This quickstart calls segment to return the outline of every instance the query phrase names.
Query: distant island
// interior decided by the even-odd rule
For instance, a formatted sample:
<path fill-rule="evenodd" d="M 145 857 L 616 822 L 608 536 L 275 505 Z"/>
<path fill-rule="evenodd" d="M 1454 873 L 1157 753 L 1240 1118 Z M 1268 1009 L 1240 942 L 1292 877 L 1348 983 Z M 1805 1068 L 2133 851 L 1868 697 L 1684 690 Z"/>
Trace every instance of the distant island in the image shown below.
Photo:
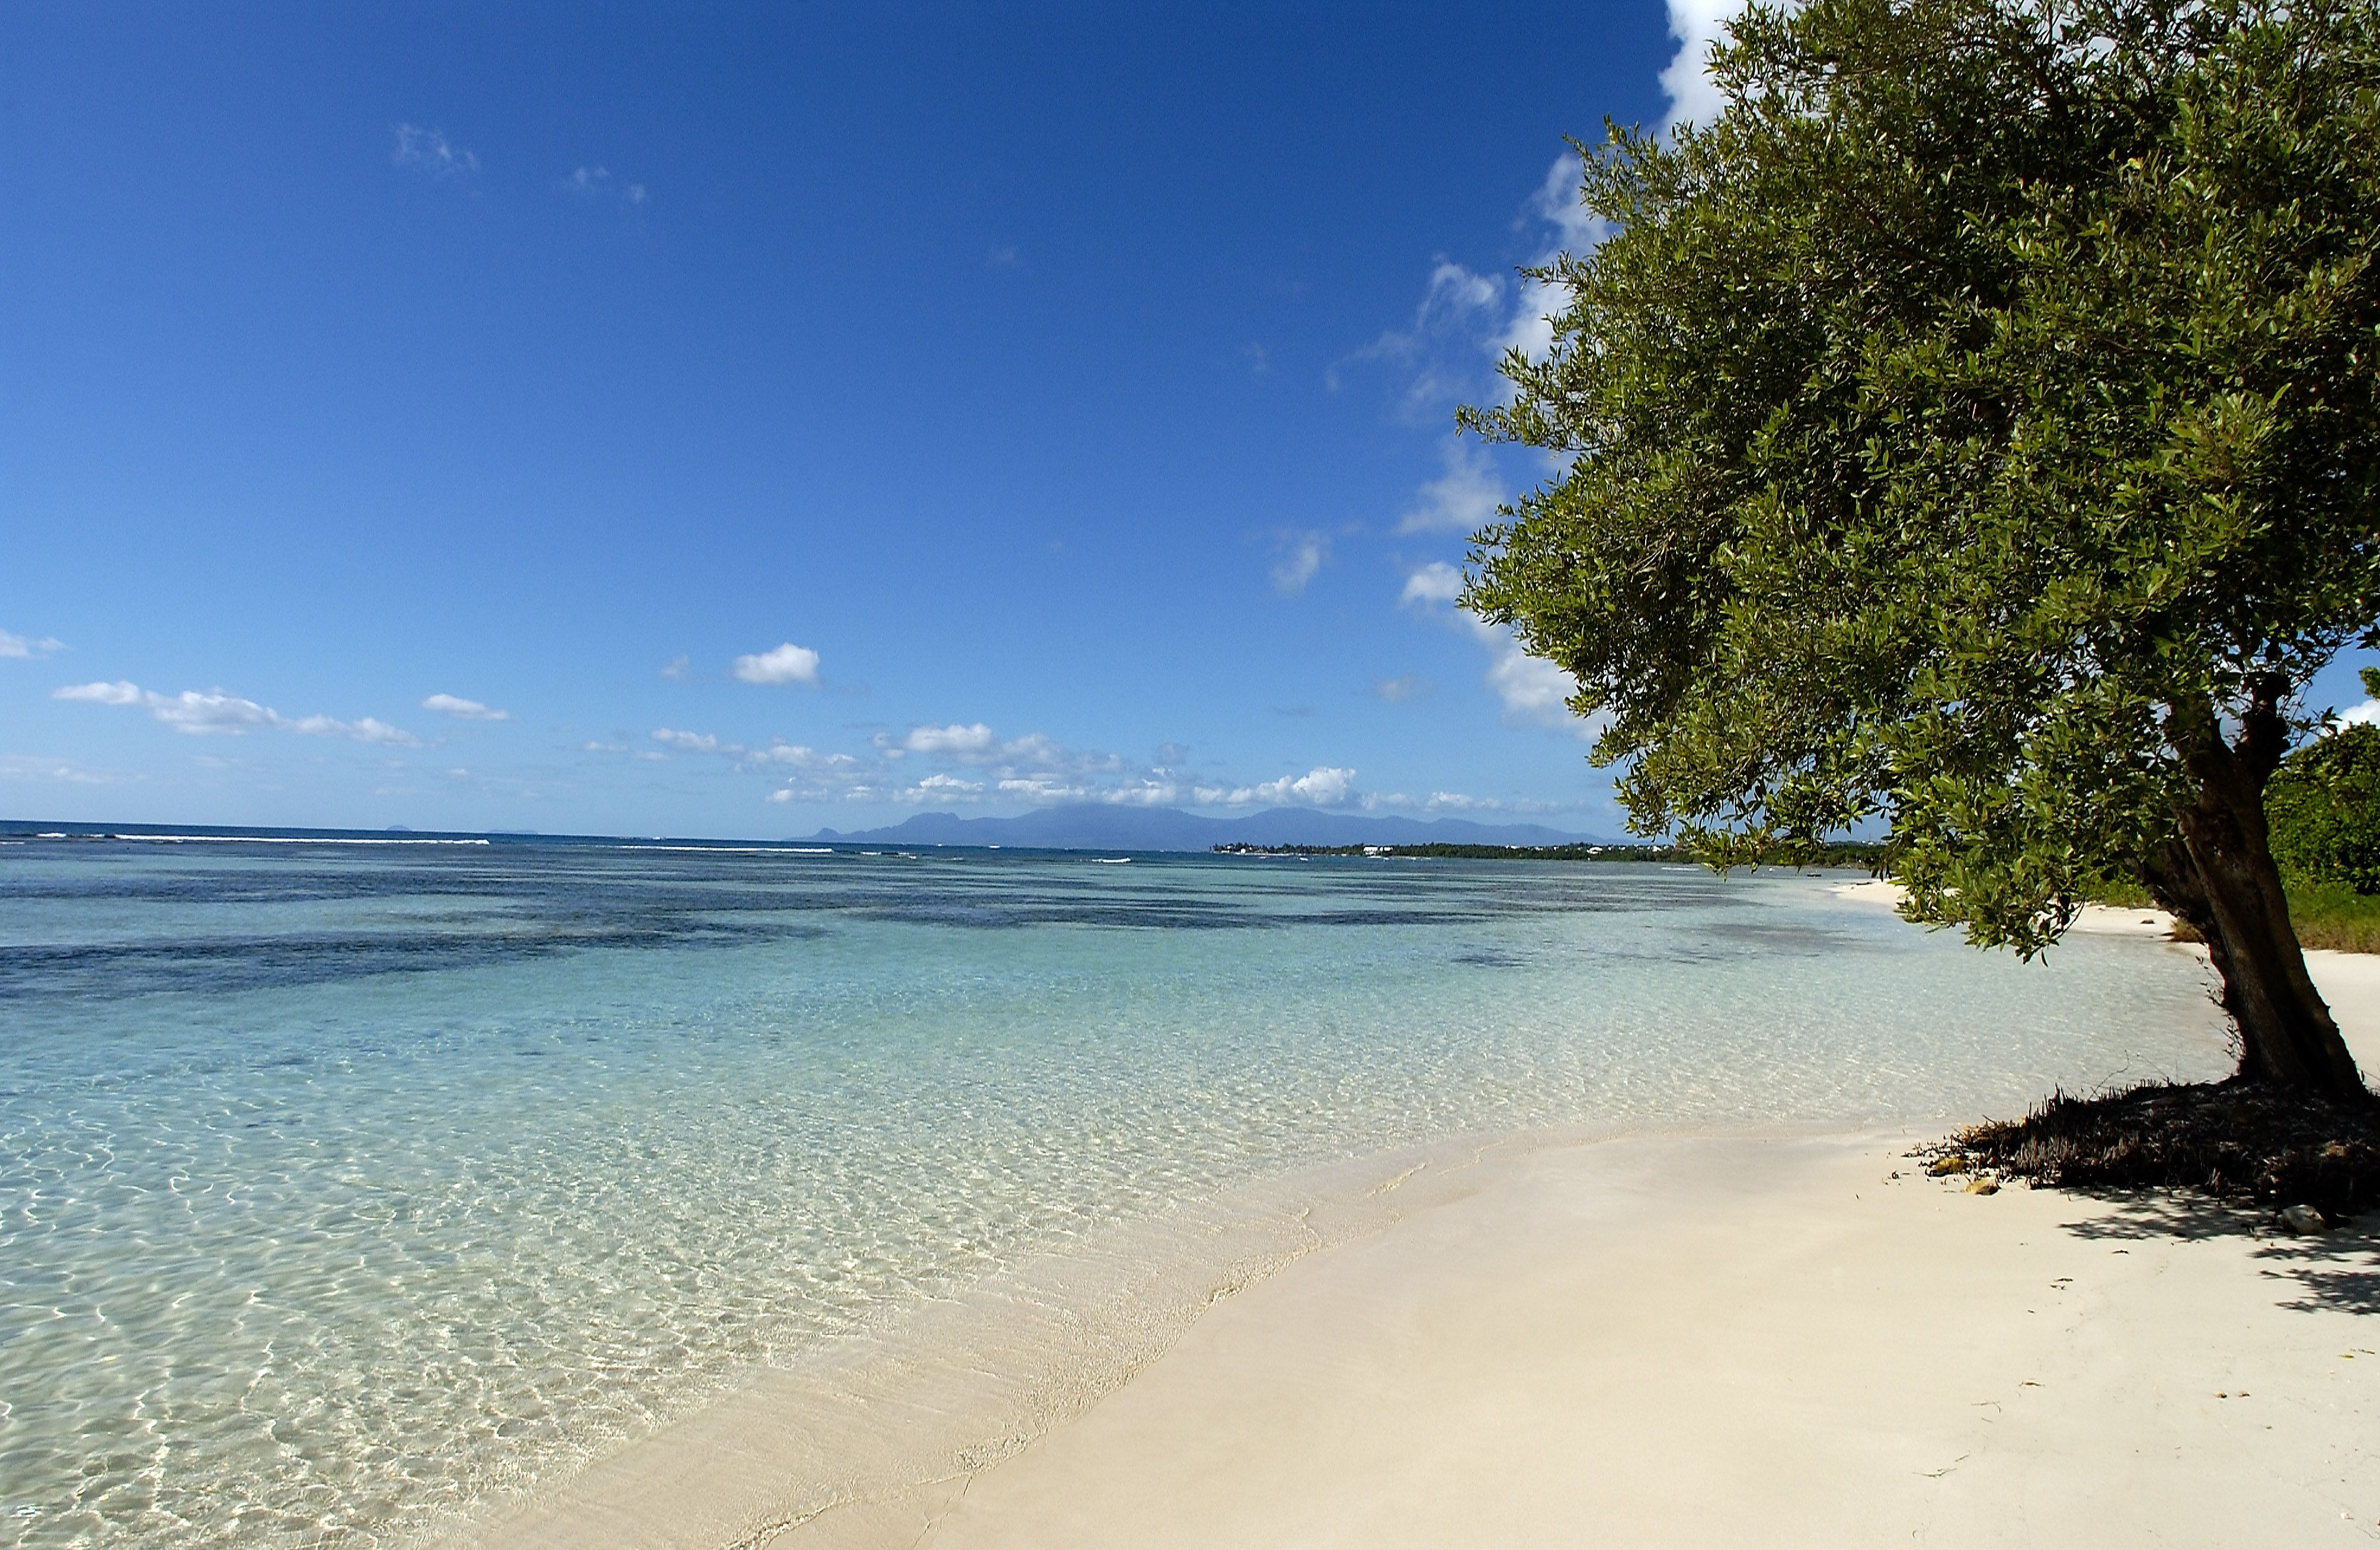
<path fill-rule="evenodd" d="M 918 814 L 895 826 L 849 833 L 824 828 L 808 838 L 817 842 L 1179 852 L 1208 852 L 1224 845 L 1301 845 L 1329 847 L 1461 845 L 1487 847 L 1581 847 L 1613 843 L 1597 836 L 1565 832 L 1536 824 L 1489 824 L 1452 817 L 1426 821 L 1394 816 L 1328 813 L 1311 808 L 1278 807 L 1238 818 L 1209 818 L 1177 809 L 1127 807 L 1106 804 L 1075 804 L 1003 817 L 964 817 L 946 812 Z"/>
<path fill-rule="evenodd" d="M 1645 861 L 1677 859 L 1681 854 L 1676 847 L 1665 844 L 1576 843 L 1536 846 L 1440 842 L 1402 844 L 1316 845 L 1298 843 L 1264 845 L 1234 842 L 1210 847 L 1215 854 L 1237 855 L 1351 856 L 1443 859 L 1507 859 Z"/>

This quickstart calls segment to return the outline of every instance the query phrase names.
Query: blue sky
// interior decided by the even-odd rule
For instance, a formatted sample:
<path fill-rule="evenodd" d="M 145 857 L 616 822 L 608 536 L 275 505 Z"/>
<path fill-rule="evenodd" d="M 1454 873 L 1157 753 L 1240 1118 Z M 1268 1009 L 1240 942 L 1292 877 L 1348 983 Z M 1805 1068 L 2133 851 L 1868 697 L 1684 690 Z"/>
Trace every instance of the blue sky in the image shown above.
<path fill-rule="evenodd" d="M 1464 533 L 1537 466 L 1451 439 L 1452 406 L 1493 392 L 1493 355 L 1536 324 L 1512 269 L 1573 237 L 1560 138 L 1693 108 L 1708 4 L 1552 6 L 18 6 L 0 16 L 0 816 L 67 819 L 783 836 L 892 820 L 919 808 L 1002 813 L 1083 796 L 1234 811 L 1284 802 L 1618 829 L 1608 785 L 1560 708 L 1560 680 L 1445 606 Z"/>

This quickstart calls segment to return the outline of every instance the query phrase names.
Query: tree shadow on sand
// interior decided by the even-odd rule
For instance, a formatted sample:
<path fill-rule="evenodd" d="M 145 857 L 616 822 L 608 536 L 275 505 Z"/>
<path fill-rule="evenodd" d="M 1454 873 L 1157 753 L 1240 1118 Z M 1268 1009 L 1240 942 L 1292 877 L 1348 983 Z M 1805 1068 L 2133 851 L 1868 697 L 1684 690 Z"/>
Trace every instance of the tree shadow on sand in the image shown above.
<path fill-rule="evenodd" d="M 2106 1205 L 2108 1214 L 2066 1226 L 2065 1230 L 2080 1238 L 2105 1241 L 2170 1239 L 2194 1241 L 2247 1236 L 2258 1241 L 2252 1254 L 2264 1277 L 2294 1288 L 2296 1294 L 2277 1305 L 2296 1311 L 2337 1310 L 2360 1314 L 2380 1314 L 2380 1215 L 2370 1214 L 2324 1233 L 2291 1236 L 2277 1230 L 2273 1213 L 2185 1193 L 2073 1189 L 2070 1193 Z"/>

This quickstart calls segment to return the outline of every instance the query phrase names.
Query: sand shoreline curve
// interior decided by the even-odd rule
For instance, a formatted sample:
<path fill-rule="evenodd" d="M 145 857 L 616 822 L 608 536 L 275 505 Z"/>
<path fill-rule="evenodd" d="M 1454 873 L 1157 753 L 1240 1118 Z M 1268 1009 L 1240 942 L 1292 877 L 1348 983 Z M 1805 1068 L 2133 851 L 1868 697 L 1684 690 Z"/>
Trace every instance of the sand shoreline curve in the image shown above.
<path fill-rule="evenodd" d="M 996 1350 L 924 1382 L 772 1388 L 768 1375 L 555 1489 L 450 1535 L 448 1545 L 897 1547 L 1559 1544 L 2350 1544 L 2380 1542 L 2380 1220 L 2312 1240 L 2274 1236 L 2260 1218 L 2180 1202 L 2094 1200 L 2015 1187 L 1985 1198 L 1923 1176 L 1905 1153 L 1930 1133 L 1656 1134 L 1470 1144 L 1350 1166 L 1297 1242 L 1261 1231 L 1216 1260 L 1233 1268 L 1185 1310 L 1135 1284 L 1128 1241 L 1114 1243 L 1105 1285 L 1054 1287 L 1039 1338 L 1072 1317 L 1118 1367 L 1075 1387 L 995 1393 Z M 2380 1070 L 2380 960 L 2309 955 L 2365 1070 Z M 843 1457 L 895 1463 L 822 1489 Z M 995 1417 L 998 1445 L 949 1446 Z M 945 1414 L 915 1397 L 960 1393 Z"/>

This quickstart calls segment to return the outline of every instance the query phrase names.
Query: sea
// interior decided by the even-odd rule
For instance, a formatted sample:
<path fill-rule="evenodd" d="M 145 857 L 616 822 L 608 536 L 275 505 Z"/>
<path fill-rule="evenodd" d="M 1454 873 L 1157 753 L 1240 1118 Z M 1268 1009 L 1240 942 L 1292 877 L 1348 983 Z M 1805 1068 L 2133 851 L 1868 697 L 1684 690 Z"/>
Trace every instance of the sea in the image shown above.
<path fill-rule="evenodd" d="M 1204 1243 L 1243 1199 L 1276 1212 L 1328 1170 L 1500 1136 L 1901 1126 L 1916 1139 L 2065 1090 L 2223 1072 L 2229 1059 L 2199 961 L 2151 939 L 2073 935 L 2034 963 L 1977 950 L 1840 891 L 1849 876 L 1766 872 L 1721 878 L 1683 865 L 934 850 L 509 837 L 0 828 L 0 1546 L 414 1545 L 493 1502 L 542 1490 L 764 1368 L 788 1370 L 916 1322 L 919 1309 L 1130 1231 L 1154 1267 L 1196 1291 Z"/>

